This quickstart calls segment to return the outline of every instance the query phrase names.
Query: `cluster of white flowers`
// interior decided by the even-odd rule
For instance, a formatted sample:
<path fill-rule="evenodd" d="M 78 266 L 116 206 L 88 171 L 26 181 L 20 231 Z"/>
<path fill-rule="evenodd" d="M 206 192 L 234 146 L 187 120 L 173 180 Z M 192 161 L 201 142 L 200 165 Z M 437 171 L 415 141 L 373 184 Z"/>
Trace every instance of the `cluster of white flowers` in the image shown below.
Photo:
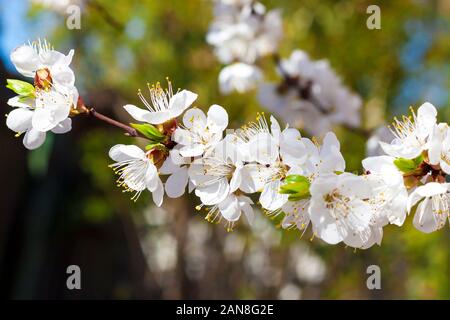
<path fill-rule="evenodd" d="M 222 63 L 229 65 L 222 69 L 219 75 L 219 83 L 220 91 L 224 94 L 228 94 L 234 91 L 241 93 L 257 88 L 259 101 L 261 105 L 284 120 L 314 135 L 322 135 L 331 129 L 334 124 L 342 124 L 352 128 L 360 128 L 360 110 L 362 103 L 361 99 L 344 86 L 340 78 L 331 68 L 327 60 L 314 61 L 310 59 L 306 53 L 300 50 L 295 50 L 288 59 L 280 60 L 276 52 L 282 35 L 282 23 L 279 9 L 266 12 L 265 8 L 261 3 L 250 0 L 217 0 L 214 12 L 214 18 L 207 36 L 207 41 L 215 47 L 217 56 Z M 263 83 L 263 71 L 254 64 L 258 58 L 270 54 L 276 58 L 278 71 L 282 78 L 281 83 Z"/>
<path fill-rule="evenodd" d="M 446 123 L 436 123 L 437 111 L 433 105 L 426 103 L 410 116 L 395 120 L 390 130 L 394 138 L 391 143 L 378 142 L 387 155 L 368 157 L 361 162 L 365 172 L 361 175 L 345 172 L 345 164 L 337 137 L 331 132 L 324 134 L 322 141 L 302 137 L 299 130 L 287 126 L 283 129 L 272 115 L 269 119 L 262 112 L 255 120 L 235 131 L 228 130 L 228 113 L 220 105 L 212 105 L 206 114 L 193 105 L 198 95 L 188 90 L 173 91 L 170 81 L 166 90 L 158 83 L 148 87 L 148 93 L 137 92 L 145 109 L 129 104 L 123 107 L 138 123 L 132 123 L 130 127 L 121 123 L 118 128 L 135 130 L 146 142 L 145 148 L 135 145 L 114 145 L 108 154 L 114 162 L 111 166 L 118 176 L 117 183 L 136 200 L 144 190 L 151 191 L 156 206 L 161 206 L 165 194 L 172 198 L 181 197 L 186 191 L 193 192 L 199 199 L 198 210 L 207 209 L 206 220 L 213 222 L 225 221 L 226 230 L 232 230 L 243 214 L 251 226 L 254 217 L 253 200 L 257 201 L 269 216 L 282 215 L 281 227 L 296 228 L 304 233 L 310 225 L 314 235 L 330 244 L 344 243 L 349 246 L 364 249 L 381 243 L 384 227 L 389 224 L 403 225 L 407 214 L 415 212 L 414 225 L 418 230 L 428 233 L 442 228 L 449 217 L 450 184 L 446 182 L 450 169 L 450 129 Z M 25 133 L 24 144 L 29 149 L 37 148 L 43 143 L 47 130 L 63 134 L 71 129 L 71 118 L 83 112 L 94 112 L 83 104 L 74 85 L 75 77 L 69 66 L 73 56 L 73 49 L 66 55 L 52 49 L 47 42 L 39 41 L 21 46 L 12 52 L 11 59 L 22 76 L 34 78 L 34 85 L 18 80 L 8 80 L 8 87 L 18 94 L 7 103 L 16 108 L 8 114 L 6 122 L 8 127 L 19 134 Z M 289 73 L 291 82 L 300 65 L 308 65 L 309 61 L 303 53 L 297 52 L 290 60 L 281 64 Z M 320 78 L 319 67 L 313 63 L 309 76 Z M 316 98 L 327 102 L 327 95 L 321 98 Z M 110 119 L 109 123 L 117 125 L 117 121 Z M 301 83 L 303 76 L 294 79 Z M 321 90 L 312 88 L 312 93 Z"/>
<path fill-rule="evenodd" d="M 134 193 L 133 200 L 145 189 L 152 191 L 155 204 L 162 205 L 164 191 L 171 197 L 180 197 L 185 191 L 194 192 L 201 202 L 196 209 L 206 208 L 206 219 L 212 222 L 224 221 L 228 231 L 232 229 L 243 213 L 251 225 L 254 216 L 252 195 L 259 192 L 259 205 L 271 216 L 283 214 L 282 228 L 297 228 L 305 233 L 310 223 L 314 235 L 331 244 L 342 242 L 354 248 L 365 248 L 381 243 L 384 226 L 389 224 L 402 225 L 408 212 L 425 196 L 425 201 L 419 203 L 414 225 L 421 231 L 431 232 L 430 222 L 436 222 L 432 230 L 439 228 L 448 216 L 448 205 L 446 195 L 449 186 L 439 177 L 439 170 L 450 170 L 446 155 L 450 150 L 450 138 L 447 139 L 447 125 L 436 125 L 436 110 L 429 104 L 422 105 L 413 121 L 406 117 L 404 122 L 395 121 L 397 139 L 390 144 L 381 143 L 389 155 L 363 159 L 364 174 L 360 175 L 345 172 L 345 161 L 340 151 L 340 145 L 335 135 L 329 131 L 324 137 L 322 143 L 303 137 L 297 129 L 287 127 L 283 129 L 273 116 L 269 123 L 263 113 L 257 116 L 257 120 L 235 131 L 224 133 L 228 123 L 228 113 L 218 105 L 211 106 L 206 114 L 196 107 L 189 108 L 198 96 L 185 90 L 173 94 L 170 83 L 165 91 L 158 85 L 149 88 L 151 104 L 140 94 L 146 110 L 130 105 L 124 107 L 135 119 L 142 122 L 141 132 L 152 132 L 148 137 L 156 139 L 144 151 L 133 145 L 117 145 L 110 150 L 110 157 L 117 162 L 113 165 L 119 175 L 118 183 Z M 411 176 L 417 180 L 412 193 L 408 195 L 407 186 L 410 190 Z M 160 178 L 168 174 L 165 184 Z M 422 154 L 430 149 L 429 157 Z M 405 171 L 404 166 L 411 170 Z"/>
<path fill-rule="evenodd" d="M 10 57 L 18 72 L 25 77 L 34 78 L 34 85 L 18 80 L 8 80 L 8 87 L 19 94 L 8 101 L 8 105 L 16 108 L 7 115 L 7 126 L 19 136 L 24 133 L 23 142 L 26 148 L 31 149 L 39 148 L 45 140 L 46 132 L 51 131 L 55 133 L 65 133 L 71 130 L 71 120 L 69 116 L 71 110 L 76 108 L 78 97 L 78 92 L 75 86 L 75 76 L 69 66 L 75 51 L 71 50 L 67 56 L 54 50 L 48 42 L 39 40 L 38 41 L 20 46 L 12 52 Z"/>
<path fill-rule="evenodd" d="M 391 144 L 380 142 L 381 146 L 391 160 L 395 162 L 398 168 L 402 171 L 406 186 L 412 191 L 408 198 L 407 205 L 408 212 L 415 211 L 413 223 L 416 228 L 426 233 L 432 232 L 442 228 L 450 217 L 449 202 L 450 198 L 449 191 L 450 185 L 447 181 L 447 176 L 450 172 L 450 131 L 447 123 L 436 123 L 437 111 L 431 103 L 425 103 L 418 109 L 417 114 L 412 110 L 412 117 L 404 117 L 400 120 L 396 119 L 391 130 L 395 137 Z"/>
<path fill-rule="evenodd" d="M 255 64 L 259 58 L 272 54 L 277 50 L 282 34 L 282 25 L 281 14 L 279 10 L 267 11 L 264 5 L 254 0 L 215 0 L 214 18 L 207 35 L 207 42 L 215 48 L 215 52 L 220 62 L 227 65 L 219 74 L 219 84 L 221 92 L 225 94 L 236 91 L 241 93 L 256 88 L 257 83 L 262 80 L 262 72 Z"/>
<path fill-rule="evenodd" d="M 356 128 L 360 126 L 360 110 L 362 103 L 360 97 L 349 91 L 342 83 L 341 79 L 331 68 L 327 60 L 312 61 L 305 52 L 296 49 L 288 59 L 282 59 L 278 65 L 278 70 L 282 77 L 282 83 L 261 83 L 258 89 L 258 97 L 260 104 L 270 111 L 297 127 L 303 128 L 312 135 L 320 135 L 330 130 L 334 124 L 344 124 Z"/>

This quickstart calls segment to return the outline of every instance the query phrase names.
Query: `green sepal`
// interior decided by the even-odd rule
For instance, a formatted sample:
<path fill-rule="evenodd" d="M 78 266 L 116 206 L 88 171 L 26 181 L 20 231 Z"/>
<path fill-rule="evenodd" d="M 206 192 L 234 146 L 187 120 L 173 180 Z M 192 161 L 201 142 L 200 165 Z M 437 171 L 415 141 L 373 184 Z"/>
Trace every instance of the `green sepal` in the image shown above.
<path fill-rule="evenodd" d="M 409 173 L 415 171 L 418 167 L 423 161 L 423 156 L 421 155 L 413 159 L 398 158 L 394 160 L 394 164 L 399 170 L 400 171 L 404 173 Z"/>
<path fill-rule="evenodd" d="M 301 195 L 289 195 L 288 198 L 289 201 L 298 201 L 309 198 L 311 196 L 309 192 L 307 193 L 309 194 Z"/>
<path fill-rule="evenodd" d="M 163 144 L 159 143 L 150 143 L 152 144 L 148 144 L 145 148 L 145 150 L 149 150 L 154 149 L 164 150 L 166 148 Z"/>
<path fill-rule="evenodd" d="M 165 137 L 157 128 L 150 124 L 140 124 L 130 123 L 131 126 L 138 131 L 143 135 L 153 141 L 159 142 L 164 141 Z"/>
<path fill-rule="evenodd" d="M 35 87 L 31 84 L 27 82 L 15 79 L 7 79 L 7 83 L 6 88 L 7 88 L 13 91 L 17 94 L 23 97 L 34 97 L 35 95 Z"/>
<path fill-rule="evenodd" d="M 284 179 L 285 184 L 281 186 L 279 190 L 280 194 L 289 194 L 289 201 L 295 201 L 310 197 L 309 187 L 310 189 L 310 182 L 308 178 L 304 176 L 300 175 L 290 175 Z"/>
<path fill-rule="evenodd" d="M 285 178 L 284 181 L 287 184 L 294 183 L 298 183 L 305 182 L 309 183 L 309 181 L 307 177 L 301 175 L 293 174 L 294 175 L 290 175 Z"/>

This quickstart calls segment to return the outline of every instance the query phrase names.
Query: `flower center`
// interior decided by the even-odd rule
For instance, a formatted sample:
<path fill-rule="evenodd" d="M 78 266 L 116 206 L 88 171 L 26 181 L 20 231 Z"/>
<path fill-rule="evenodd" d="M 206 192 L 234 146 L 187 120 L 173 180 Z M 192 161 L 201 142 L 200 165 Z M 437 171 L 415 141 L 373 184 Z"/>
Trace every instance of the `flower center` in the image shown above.
<path fill-rule="evenodd" d="M 48 68 L 44 68 L 36 71 L 35 75 L 34 82 L 35 87 L 46 91 L 49 91 L 52 86 L 53 82 L 50 72 Z"/>
<path fill-rule="evenodd" d="M 351 210 L 351 199 L 347 196 L 340 194 L 337 188 L 330 193 L 324 195 L 324 200 L 326 204 L 326 208 L 330 210 L 331 215 L 337 220 L 344 218 L 348 216 Z"/>

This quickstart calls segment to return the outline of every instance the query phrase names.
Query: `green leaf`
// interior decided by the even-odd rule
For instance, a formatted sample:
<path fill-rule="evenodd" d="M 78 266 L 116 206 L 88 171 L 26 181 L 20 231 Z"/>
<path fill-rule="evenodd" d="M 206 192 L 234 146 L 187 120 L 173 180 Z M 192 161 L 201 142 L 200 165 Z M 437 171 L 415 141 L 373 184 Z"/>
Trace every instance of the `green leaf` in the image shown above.
<path fill-rule="evenodd" d="M 398 158 L 394 160 L 394 164 L 401 172 L 405 173 L 409 173 L 417 169 L 417 168 L 423 161 L 423 156 L 421 155 L 414 159 L 412 159 Z"/>
<path fill-rule="evenodd" d="M 303 182 L 308 182 L 309 184 L 309 181 L 307 177 L 300 175 L 290 175 L 286 177 L 284 181 L 288 184 L 288 183 Z"/>
<path fill-rule="evenodd" d="M 33 85 L 27 82 L 21 81 L 22 80 L 11 79 L 7 79 L 7 83 L 6 87 L 13 91 L 17 94 L 21 96 L 27 97 L 36 95 L 35 94 L 35 89 Z"/>
<path fill-rule="evenodd" d="M 157 128 L 150 124 L 138 124 L 130 123 L 130 125 L 146 137 L 153 141 L 162 142 L 165 138 L 165 137 Z"/>

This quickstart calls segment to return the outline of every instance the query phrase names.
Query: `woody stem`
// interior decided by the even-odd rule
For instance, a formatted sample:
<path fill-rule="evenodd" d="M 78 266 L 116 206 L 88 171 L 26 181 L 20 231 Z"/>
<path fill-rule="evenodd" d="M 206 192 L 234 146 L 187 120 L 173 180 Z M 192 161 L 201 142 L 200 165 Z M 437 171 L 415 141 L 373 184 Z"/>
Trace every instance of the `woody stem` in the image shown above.
<path fill-rule="evenodd" d="M 121 129 L 121 130 L 125 131 L 126 134 L 132 137 L 139 137 L 146 138 L 140 134 L 137 130 L 130 126 L 118 121 L 111 118 L 97 111 L 92 107 L 88 107 L 83 105 L 82 107 L 83 109 L 83 113 L 85 113 L 90 116 L 106 123 Z"/>

